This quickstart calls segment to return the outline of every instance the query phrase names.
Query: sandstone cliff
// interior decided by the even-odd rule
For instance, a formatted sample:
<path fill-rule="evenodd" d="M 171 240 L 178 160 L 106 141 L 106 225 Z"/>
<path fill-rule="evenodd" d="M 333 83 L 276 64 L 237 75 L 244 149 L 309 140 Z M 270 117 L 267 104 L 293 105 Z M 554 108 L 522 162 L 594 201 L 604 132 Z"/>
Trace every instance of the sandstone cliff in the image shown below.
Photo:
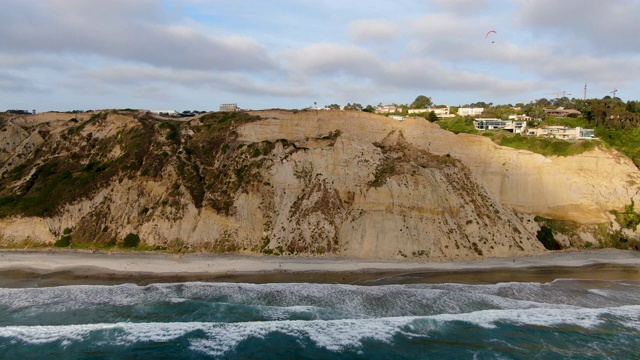
<path fill-rule="evenodd" d="M 577 156 L 552 158 L 495 145 L 490 139 L 471 135 L 455 135 L 416 117 L 402 122 L 363 112 L 322 111 L 292 112 L 213 113 L 183 122 L 166 120 L 144 112 L 104 111 L 87 114 L 46 114 L 5 117 L 0 132 L 0 187 L 0 235 L 4 244 L 31 243 L 53 244 L 68 227 L 74 244 L 117 244 L 127 233 L 135 233 L 149 246 L 220 252 L 246 252 L 276 254 L 330 255 L 373 258 L 416 258 L 439 260 L 528 255 L 546 251 L 536 237 L 539 225 L 533 221 L 534 215 L 588 225 L 610 224 L 610 210 L 619 210 L 639 198 L 640 171 L 626 157 L 602 147 Z M 585 240 L 577 238 L 565 241 L 566 246 L 581 247 Z"/>

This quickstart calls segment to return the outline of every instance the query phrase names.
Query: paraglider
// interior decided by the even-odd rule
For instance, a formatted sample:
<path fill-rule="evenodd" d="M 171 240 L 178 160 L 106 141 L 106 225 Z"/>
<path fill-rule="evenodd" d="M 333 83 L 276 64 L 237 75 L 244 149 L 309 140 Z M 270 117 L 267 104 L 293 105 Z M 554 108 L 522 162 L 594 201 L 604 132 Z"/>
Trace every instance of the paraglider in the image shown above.
<path fill-rule="evenodd" d="M 491 33 L 497 34 L 498 33 L 494 30 L 491 30 L 487 32 L 485 36 L 485 38 L 486 40 Z M 491 42 L 494 43 L 494 41 Z"/>

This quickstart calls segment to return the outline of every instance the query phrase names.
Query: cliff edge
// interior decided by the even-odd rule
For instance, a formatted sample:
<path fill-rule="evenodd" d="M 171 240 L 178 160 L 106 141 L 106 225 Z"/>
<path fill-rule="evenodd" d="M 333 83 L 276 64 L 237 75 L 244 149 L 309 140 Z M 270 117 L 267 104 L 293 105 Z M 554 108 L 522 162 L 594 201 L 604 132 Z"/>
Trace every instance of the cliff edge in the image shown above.
<path fill-rule="evenodd" d="M 78 114 L 46 114 L 3 117 L 0 132 L 0 237 L 3 245 L 49 244 L 65 239 L 68 243 L 107 246 L 119 245 L 127 234 L 136 234 L 148 248 L 217 252 L 345 256 L 382 259 L 395 258 L 447 260 L 540 254 L 547 251 L 539 239 L 540 218 L 568 222 L 585 229 L 612 226 L 611 210 L 621 210 L 639 200 L 640 173 L 629 159 L 603 147 L 572 157 L 549 157 L 497 145 L 482 136 L 449 133 L 419 117 L 400 122 L 372 113 L 336 111 L 268 111 L 205 114 L 186 121 L 168 120 L 143 111 L 108 111 Z M 577 248 L 598 243 L 594 236 L 581 230 L 561 239 L 562 246 Z"/>

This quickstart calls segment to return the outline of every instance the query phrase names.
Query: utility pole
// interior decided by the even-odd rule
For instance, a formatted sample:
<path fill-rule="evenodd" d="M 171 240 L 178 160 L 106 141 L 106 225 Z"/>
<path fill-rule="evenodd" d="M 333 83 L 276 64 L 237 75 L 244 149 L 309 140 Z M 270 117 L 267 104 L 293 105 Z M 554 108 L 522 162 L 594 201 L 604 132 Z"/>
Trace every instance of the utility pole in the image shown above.
<path fill-rule="evenodd" d="M 586 100 L 587 98 L 587 85 L 585 82 L 584 89 L 584 96 L 583 100 Z"/>
<path fill-rule="evenodd" d="M 616 98 L 616 94 L 618 90 L 615 88 L 614 89 L 612 92 L 609 93 L 613 94 L 613 98 Z"/>

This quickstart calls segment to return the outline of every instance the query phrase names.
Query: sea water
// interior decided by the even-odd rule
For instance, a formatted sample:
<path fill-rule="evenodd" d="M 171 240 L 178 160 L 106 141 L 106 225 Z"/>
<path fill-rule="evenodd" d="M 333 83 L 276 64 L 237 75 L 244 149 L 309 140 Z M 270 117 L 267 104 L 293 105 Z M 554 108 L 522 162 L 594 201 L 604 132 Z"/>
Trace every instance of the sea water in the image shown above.
<path fill-rule="evenodd" d="M 0 288 L 0 359 L 165 359 L 194 359 L 209 358 L 232 359 L 621 359 L 640 359 L 640 281 L 621 280 L 617 281 L 561 279 L 547 283 L 502 283 L 486 285 L 452 284 L 416 284 L 369 286 L 334 284 L 261 284 L 189 282 L 141 286 L 132 284 L 109 286 L 82 285 L 35 288 Z"/>

